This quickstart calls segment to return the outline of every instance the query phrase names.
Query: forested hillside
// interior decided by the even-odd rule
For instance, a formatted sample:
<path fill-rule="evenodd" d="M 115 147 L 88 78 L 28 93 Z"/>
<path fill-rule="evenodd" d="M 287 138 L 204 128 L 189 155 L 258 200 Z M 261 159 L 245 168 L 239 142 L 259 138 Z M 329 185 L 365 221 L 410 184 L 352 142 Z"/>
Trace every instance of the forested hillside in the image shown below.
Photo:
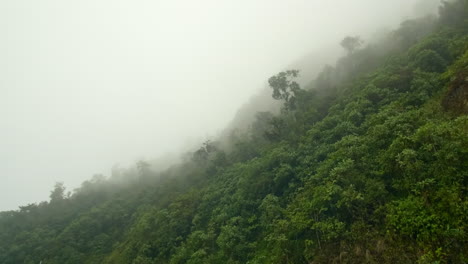
<path fill-rule="evenodd" d="M 272 96 L 284 104 L 279 115 L 261 111 L 248 131 L 234 131 L 227 139 L 207 141 L 180 164 L 162 172 L 154 172 L 149 164 L 142 160 L 134 168 L 117 170 L 108 178 L 98 175 L 69 194 L 59 182 L 51 192 L 50 201 L 24 206 L 17 211 L 0 212 L 0 264 L 123 263 L 143 264 L 154 263 L 468 263 L 468 0 L 443 3 L 438 17 L 427 17 L 403 22 L 401 26 L 376 43 L 363 45 L 358 37 L 349 37 L 341 43 L 348 52 L 334 67 L 326 66 L 316 80 L 302 88 L 295 80 L 301 70 L 293 69 L 279 73 L 269 79 Z"/>

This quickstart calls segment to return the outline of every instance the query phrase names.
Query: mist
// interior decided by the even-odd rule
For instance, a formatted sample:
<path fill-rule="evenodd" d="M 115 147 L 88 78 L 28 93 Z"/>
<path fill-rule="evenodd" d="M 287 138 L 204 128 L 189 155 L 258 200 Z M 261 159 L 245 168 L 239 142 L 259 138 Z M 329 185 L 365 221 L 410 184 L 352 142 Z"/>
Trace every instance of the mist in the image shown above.
<path fill-rule="evenodd" d="M 97 172 L 108 176 L 113 165 L 128 166 L 141 159 L 151 159 L 179 153 L 219 133 L 230 123 L 239 108 L 264 87 L 267 79 L 289 65 L 300 65 L 301 58 L 310 54 L 319 54 L 316 65 L 331 64 L 343 53 L 338 43 L 345 35 L 359 35 L 366 41 L 380 30 L 394 28 L 405 19 L 432 12 L 438 2 L 411 0 L 378 1 L 372 0 L 294 1 L 216 1 L 212 0 L 192 1 L 112 1 L 108 0 L 98 1 L 34 1 L 0 1 L 0 193 L 0 211 L 16 209 L 20 205 L 46 200 L 55 182 L 64 182 L 70 191 Z"/>

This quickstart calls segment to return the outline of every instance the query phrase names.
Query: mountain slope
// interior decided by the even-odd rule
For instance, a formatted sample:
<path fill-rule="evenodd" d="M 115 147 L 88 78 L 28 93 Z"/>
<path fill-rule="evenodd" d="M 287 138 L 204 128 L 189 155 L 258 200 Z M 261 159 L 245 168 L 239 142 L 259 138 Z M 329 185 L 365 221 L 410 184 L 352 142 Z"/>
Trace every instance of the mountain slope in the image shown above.
<path fill-rule="evenodd" d="M 98 176 L 87 182 L 72 195 L 66 196 L 63 186 L 58 184 L 51 193 L 51 201 L 24 206 L 20 211 L 0 212 L 0 263 L 206 263 L 468 263 L 468 191 L 468 124 L 467 109 L 468 45 L 468 1 L 456 1 L 442 5 L 439 19 L 429 18 L 407 21 L 380 43 L 360 49 L 339 60 L 336 67 L 328 67 L 308 87 L 291 91 L 280 114 L 260 113 L 248 132 L 232 135 L 228 142 L 206 142 L 184 162 L 161 173 L 154 173 L 146 162 L 139 162 L 134 169 L 122 170 L 108 180 Z M 286 84 L 293 84 L 295 79 L 287 77 Z"/>

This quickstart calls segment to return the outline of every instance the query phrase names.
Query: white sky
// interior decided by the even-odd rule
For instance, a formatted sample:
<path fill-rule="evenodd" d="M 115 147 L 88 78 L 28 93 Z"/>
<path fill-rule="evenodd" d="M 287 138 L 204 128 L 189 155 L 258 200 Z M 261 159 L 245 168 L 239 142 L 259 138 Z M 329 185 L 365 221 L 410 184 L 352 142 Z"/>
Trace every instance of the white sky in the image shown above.
<path fill-rule="evenodd" d="M 346 35 L 369 34 L 382 27 L 395 27 L 402 19 L 413 15 L 415 0 L 302 0 L 200 0 L 194 1 L 120 0 L 0 0 L 0 210 L 16 209 L 19 205 L 46 200 L 55 182 L 62 181 L 72 190 L 95 173 L 109 174 L 111 166 L 117 163 L 128 164 L 142 158 L 152 158 L 182 149 L 185 144 L 217 133 L 231 120 L 239 106 L 258 90 L 268 78 L 305 54 L 329 45 L 336 45 Z"/>

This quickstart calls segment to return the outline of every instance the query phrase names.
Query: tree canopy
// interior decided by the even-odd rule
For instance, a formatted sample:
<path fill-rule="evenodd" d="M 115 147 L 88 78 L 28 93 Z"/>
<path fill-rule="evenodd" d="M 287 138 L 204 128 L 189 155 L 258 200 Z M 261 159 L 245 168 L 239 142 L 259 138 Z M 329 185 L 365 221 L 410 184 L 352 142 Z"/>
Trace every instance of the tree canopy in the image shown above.
<path fill-rule="evenodd" d="M 349 53 L 347 54 L 351 54 L 355 51 L 362 46 L 363 42 L 359 36 L 346 36 L 340 43 L 340 45 Z"/>

